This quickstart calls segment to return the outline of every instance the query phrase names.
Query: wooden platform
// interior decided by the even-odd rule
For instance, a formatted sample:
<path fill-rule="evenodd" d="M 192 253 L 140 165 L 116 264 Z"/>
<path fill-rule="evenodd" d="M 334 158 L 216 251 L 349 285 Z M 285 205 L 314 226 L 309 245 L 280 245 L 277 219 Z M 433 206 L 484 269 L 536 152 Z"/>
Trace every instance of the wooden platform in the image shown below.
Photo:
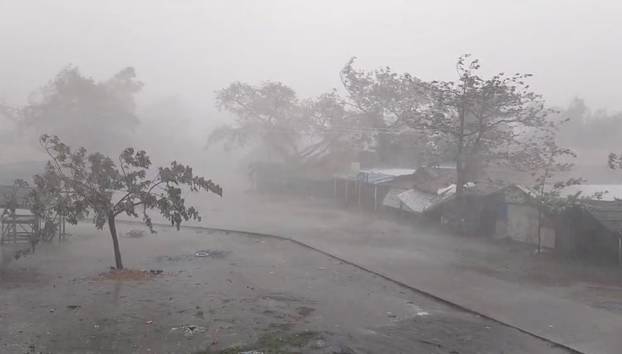
<path fill-rule="evenodd" d="M 29 214 L 16 214 L 3 215 L 0 219 L 1 230 L 0 235 L 0 244 L 9 242 L 16 243 L 20 242 L 27 243 L 34 242 L 39 237 L 39 220 L 35 215 Z"/>

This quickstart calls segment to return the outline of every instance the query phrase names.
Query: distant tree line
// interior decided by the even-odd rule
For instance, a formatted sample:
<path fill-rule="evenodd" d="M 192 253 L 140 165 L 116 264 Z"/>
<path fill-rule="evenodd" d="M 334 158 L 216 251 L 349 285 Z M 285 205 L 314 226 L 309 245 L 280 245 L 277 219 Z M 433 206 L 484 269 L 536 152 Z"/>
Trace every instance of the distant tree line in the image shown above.
<path fill-rule="evenodd" d="M 560 114 L 568 118 L 568 123 L 560 129 L 558 136 L 560 143 L 577 148 L 608 149 L 606 150 L 617 148 L 622 132 L 622 112 L 610 113 L 604 110 L 591 110 L 581 98 L 575 98 L 571 102 Z"/>
<path fill-rule="evenodd" d="M 67 66 L 45 85 L 31 94 L 26 105 L 19 107 L 12 106 L 6 103 L 0 106 L 0 116 L 14 125 L 16 130 L 4 133 L 15 136 L 18 132 L 30 137 L 34 144 L 41 134 L 53 134 L 62 136 L 65 141 L 75 145 L 86 146 L 97 151 L 109 152 L 116 150 L 119 145 L 123 146 L 131 144 L 134 131 L 140 122 L 136 114 L 135 95 L 142 90 L 143 84 L 136 77 L 134 68 L 128 67 L 121 70 L 107 80 L 99 81 L 84 75 L 74 66 Z"/>

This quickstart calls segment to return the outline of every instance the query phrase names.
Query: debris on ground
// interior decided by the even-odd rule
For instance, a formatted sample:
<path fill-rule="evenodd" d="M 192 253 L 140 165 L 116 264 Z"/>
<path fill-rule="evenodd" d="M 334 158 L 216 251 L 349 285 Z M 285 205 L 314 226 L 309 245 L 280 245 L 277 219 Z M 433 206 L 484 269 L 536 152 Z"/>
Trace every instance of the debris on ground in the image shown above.
<path fill-rule="evenodd" d="M 164 272 L 161 270 L 151 270 L 147 271 L 143 270 L 123 269 L 120 270 L 116 269 L 112 269 L 108 272 L 102 273 L 101 272 L 95 280 L 106 280 L 129 281 L 137 281 L 150 280 L 157 276 L 162 274 Z"/>
<path fill-rule="evenodd" d="M 229 347 L 220 353 L 253 354 L 276 353 L 294 353 L 305 352 L 305 349 L 321 340 L 320 345 L 326 345 L 320 333 L 312 331 L 305 331 L 292 333 L 278 331 L 265 333 L 259 337 L 255 343 L 248 345 Z"/>
<path fill-rule="evenodd" d="M 30 248 L 26 249 L 20 249 L 16 251 L 14 255 L 14 259 L 17 260 L 22 257 L 27 255 L 33 253 L 33 248 Z"/>
<path fill-rule="evenodd" d="M 299 306 L 301 307 L 297 307 L 296 310 L 299 315 L 303 317 L 307 317 L 308 316 L 315 311 L 315 309 L 310 307 L 304 306 Z"/>
<path fill-rule="evenodd" d="M 219 258 L 223 258 L 229 254 L 231 252 L 219 250 L 199 250 L 194 253 L 195 258 L 196 257 L 206 257 Z"/>
<path fill-rule="evenodd" d="M 141 238 L 145 236 L 145 230 L 138 230 L 134 229 L 127 232 L 126 232 L 125 236 L 131 238 Z"/>
<path fill-rule="evenodd" d="M 198 250 L 200 251 L 196 251 L 194 255 L 196 256 L 194 257 L 208 257 L 210 255 L 208 250 Z"/>
<path fill-rule="evenodd" d="M 177 331 L 178 330 L 183 329 L 184 335 L 186 337 L 190 337 L 198 333 L 201 333 L 206 332 L 207 328 L 202 326 L 194 325 L 186 325 L 184 326 L 171 328 L 171 332 Z"/>
<path fill-rule="evenodd" d="M 67 309 L 74 310 L 78 309 L 82 306 L 78 305 L 67 305 L 67 307 L 66 305 Z"/>
<path fill-rule="evenodd" d="M 322 348 L 326 347 L 327 343 L 322 339 L 317 339 L 317 340 L 313 342 L 312 346 L 316 348 Z"/>

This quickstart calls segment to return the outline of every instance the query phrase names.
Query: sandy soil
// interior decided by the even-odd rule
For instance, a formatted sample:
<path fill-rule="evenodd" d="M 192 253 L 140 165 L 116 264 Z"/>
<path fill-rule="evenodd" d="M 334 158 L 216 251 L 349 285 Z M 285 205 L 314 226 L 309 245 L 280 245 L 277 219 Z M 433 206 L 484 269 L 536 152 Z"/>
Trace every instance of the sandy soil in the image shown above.
<path fill-rule="evenodd" d="M 142 234 L 129 225 L 119 225 L 126 267 L 141 271 L 126 277 L 106 273 L 113 260 L 109 237 L 85 224 L 71 229 L 72 235 L 66 241 L 40 245 L 35 253 L 7 263 L 0 271 L 0 353 L 235 353 L 250 350 L 278 353 L 560 353 L 564 351 L 538 339 L 435 301 L 422 295 L 338 261 L 286 241 L 218 232 L 161 229 L 157 235 Z"/>

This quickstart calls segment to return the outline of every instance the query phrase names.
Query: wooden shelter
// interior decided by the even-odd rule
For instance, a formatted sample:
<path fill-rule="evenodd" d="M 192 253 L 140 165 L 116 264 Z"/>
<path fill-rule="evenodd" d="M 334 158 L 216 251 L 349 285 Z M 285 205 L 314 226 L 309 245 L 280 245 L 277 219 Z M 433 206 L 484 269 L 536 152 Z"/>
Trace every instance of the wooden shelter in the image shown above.
<path fill-rule="evenodd" d="M 602 261 L 614 261 L 622 265 L 622 201 L 586 200 L 579 206 L 567 210 L 563 213 L 558 234 L 563 235 L 560 239 L 560 247 L 567 253 L 583 256 Z"/>
<path fill-rule="evenodd" d="M 3 213 L 0 219 L 0 226 L 1 230 L 0 237 L 0 244 L 6 243 L 33 242 L 39 239 L 40 222 L 38 217 L 28 211 L 21 209 L 11 211 L 7 211 Z"/>

